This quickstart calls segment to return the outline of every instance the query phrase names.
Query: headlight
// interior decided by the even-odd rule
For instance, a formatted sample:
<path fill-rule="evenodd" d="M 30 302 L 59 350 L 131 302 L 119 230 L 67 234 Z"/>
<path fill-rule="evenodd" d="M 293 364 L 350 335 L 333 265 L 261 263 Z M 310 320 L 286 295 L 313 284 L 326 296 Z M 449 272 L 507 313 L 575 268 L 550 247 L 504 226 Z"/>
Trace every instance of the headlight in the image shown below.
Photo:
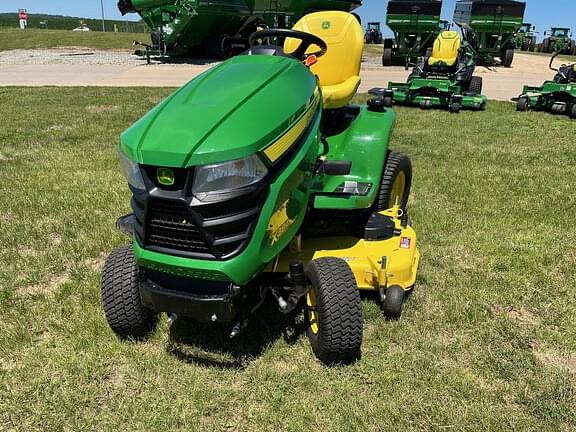
<path fill-rule="evenodd" d="M 195 176 L 192 190 L 195 197 L 201 201 L 218 201 L 230 198 L 241 194 L 243 189 L 256 183 L 266 176 L 268 170 L 258 156 L 252 155 L 250 157 L 217 164 L 201 166 L 196 168 Z"/>
<path fill-rule="evenodd" d="M 118 152 L 120 159 L 121 167 L 124 175 L 129 184 L 136 189 L 145 190 L 144 180 L 143 180 L 138 164 L 129 159 L 118 147 Z"/>

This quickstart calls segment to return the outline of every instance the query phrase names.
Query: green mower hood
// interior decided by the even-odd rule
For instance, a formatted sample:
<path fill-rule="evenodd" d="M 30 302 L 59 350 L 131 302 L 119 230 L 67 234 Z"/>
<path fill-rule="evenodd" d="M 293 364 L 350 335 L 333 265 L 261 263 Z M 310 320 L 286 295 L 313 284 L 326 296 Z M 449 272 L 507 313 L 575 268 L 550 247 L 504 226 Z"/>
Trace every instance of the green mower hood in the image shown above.
<path fill-rule="evenodd" d="M 298 61 L 287 57 L 259 55 L 242 55 L 226 61 L 197 77 L 171 95 L 123 133 L 121 137 L 121 149 L 131 159 L 141 164 L 182 168 L 221 162 L 247 157 L 263 149 L 272 143 L 294 123 L 309 106 L 316 92 L 317 81 L 307 68 Z"/>

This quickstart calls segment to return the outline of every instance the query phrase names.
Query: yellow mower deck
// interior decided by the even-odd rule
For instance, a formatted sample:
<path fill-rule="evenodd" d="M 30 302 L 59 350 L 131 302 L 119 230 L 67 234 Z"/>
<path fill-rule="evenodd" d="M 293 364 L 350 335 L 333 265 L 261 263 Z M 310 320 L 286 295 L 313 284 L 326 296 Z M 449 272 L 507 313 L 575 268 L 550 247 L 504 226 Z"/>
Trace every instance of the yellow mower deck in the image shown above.
<path fill-rule="evenodd" d="M 286 250 L 279 258 L 276 268 L 276 272 L 288 272 L 289 264 L 292 260 L 297 259 L 306 263 L 312 260 L 324 257 L 331 257 L 340 258 L 347 262 L 354 274 L 359 290 L 377 290 L 386 289 L 392 286 L 399 286 L 406 291 L 412 288 L 415 282 L 420 256 L 416 243 L 416 233 L 410 225 L 402 228 L 402 223 L 398 215 L 400 211 L 399 206 L 380 213 L 392 217 L 398 230 L 402 234 L 382 241 L 370 241 L 349 236 L 303 239 L 297 238 L 291 245 L 290 250 Z"/>

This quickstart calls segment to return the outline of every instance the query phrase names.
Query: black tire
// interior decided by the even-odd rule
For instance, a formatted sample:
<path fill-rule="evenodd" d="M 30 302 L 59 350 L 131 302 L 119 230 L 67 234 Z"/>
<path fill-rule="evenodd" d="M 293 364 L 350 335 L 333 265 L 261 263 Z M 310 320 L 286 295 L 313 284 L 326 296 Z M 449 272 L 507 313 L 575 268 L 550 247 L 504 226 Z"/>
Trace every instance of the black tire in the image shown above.
<path fill-rule="evenodd" d="M 135 261 L 132 246 L 123 246 L 113 251 L 106 260 L 102 276 L 101 289 L 102 303 L 107 322 L 113 331 L 121 338 L 143 339 L 155 328 L 158 317 L 154 312 L 142 305 L 139 292 L 140 276 L 140 271 Z"/>
<path fill-rule="evenodd" d="M 576 103 L 574 104 L 573 104 L 570 110 L 570 118 L 572 119 L 576 119 Z"/>
<path fill-rule="evenodd" d="M 502 65 L 505 67 L 511 67 L 514 59 L 514 51 L 516 51 L 512 48 L 506 49 L 502 56 Z"/>
<path fill-rule="evenodd" d="M 384 67 L 391 66 L 392 64 L 392 48 L 384 48 L 383 56 L 382 59 L 382 63 Z"/>
<path fill-rule="evenodd" d="M 474 94 L 475 95 L 481 95 L 482 93 L 483 85 L 483 81 L 482 77 L 474 76 L 473 76 L 469 84 L 469 92 Z"/>
<path fill-rule="evenodd" d="M 455 113 L 455 114 L 459 113 L 462 107 L 460 103 L 456 102 L 454 102 L 450 104 L 449 109 L 451 113 Z"/>
<path fill-rule="evenodd" d="M 517 106 L 516 107 L 518 112 L 525 112 L 529 110 L 530 106 L 530 100 L 526 97 L 520 97 L 517 102 Z"/>
<path fill-rule="evenodd" d="M 387 96 L 383 98 L 383 103 L 385 107 L 392 107 L 393 103 L 393 98 L 391 96 Z"/>
<path fill-rule="evenodd" d="M 543 40 L 542 47 L 542 52 L 547 53 L 551 52 L 550 51 L 550 47 L 551 45 L 550 40 L 551 39 L 547 38 Z"/>
<path fill-rule="evenodd" d="M 306 308 L 309 321 L 312 313 L 316 314 L 317 327 L 315 332 L 313 326 L 309 325 L 307 333 L 313 350 L 317 358 L 325 364 L 344 363 L 349 363 L 359 359 L 363 333 L 363 326 L 362 309 L 360 296 L 354 276 L 349 266 L 344 260 L 337 258 L 321 258 L 308 263 L 306 273 L 310 286 L 311 293 L 315 296 L 315 311 L 311 313 L 310 306 Z"/>
<path fill-rule="evenodd" d="M 402 311 L 405 295 L 405 291 L 401 287 L 397 286 L 391 286 L 386 290 L 385 297 L 384 301 L 382 305 L 382 310 L 385 317 L 389 319 L 397 319 L 401 317 Z"/>
<path fill-rule="evenodd" d="M 403 174 L 405 179 L 404 184 L 404 190 L 400 200 L 400 205 L 401 209 L 405 210 L 407 205 L 410 194 L 412 182 L 412 165 L 409 157 L 401 153 L 389 152 L 385 164 L 384 171 L 376 200 L 373 206 L 372 210 L 377 212 L 389 209 L 395 204 L 394 190 L 394 185 L 399 175 Z"/>

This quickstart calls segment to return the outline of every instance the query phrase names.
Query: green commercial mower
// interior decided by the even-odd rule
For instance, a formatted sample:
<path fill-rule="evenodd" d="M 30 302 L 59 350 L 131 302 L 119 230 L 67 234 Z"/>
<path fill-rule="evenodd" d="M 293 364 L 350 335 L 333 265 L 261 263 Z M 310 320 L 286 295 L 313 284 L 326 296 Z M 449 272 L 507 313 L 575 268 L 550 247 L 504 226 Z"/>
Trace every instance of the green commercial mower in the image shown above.
<path fill-rule="evenodd" d="M 138 13 L 151 30 L 151 44 L 134 42 L 145 47 L 144 55 L 177 56 L 188 55 L 195 52 L 201 52 L 209 57 L 224 59 L 248 49 L 248 37 L 259 28 L 290 28 L 293 23 L 308 12 L 322 10 L 335 10 L 350 11 L 361 5 L 361 0 L 185 0 L 119 0 L 118 7 L 122 14 Z"/>
<path fill-rule="evenodd" d="M 515 50 L 515 36 L 520 29 L 523 21 L 526 5 L 523 1 L 503 0 L 457 0 L 454 18 L 455 23 L 465 23 L 473 30 L 470 34 L 469 42 L 477 53 L 477 63 L 481 65 L 492 66 L 499 64 L 509 68 L 513 62 Z"/>
<path fill-rule="evenodd" d="M 481 77 L 474 76 L 475 66 L 475 53 L 465 37 L 463 41 L 456 31 L 443 31 L 436 40 L 431 55 L 420 60 L 413 70 L 406 83 L 400 83 L 390 82 L 387 89 L 375 89 L 373 93 L 382 96 L 386 107 L 394 103 L 414 105 L 419 105 L 425 109 L 436 107 L 446 108 L 455 113 L 459 112 L 462 108 L 484 110 L 487 105 L 487 99 L 482 93 L 483 82 Z M 470 30 L 463 23 L 463 35 L 469 34 Z"/>
<path fill-rule="evenodd" d="M 560 53 L 556 53 L 550 60 L 549 68 L 557 73 L 552 81 L 547 81 L 540 87 L 525 86 L 522 93 L 517 100 L 517 111 L 527 111 L 531 109 L 547 111 L 557 114 L 568 114 L 572 119 L 576 119 L 576 63 L 572 64 L 564 64 L 558 70 L 552 66 L 555 59 Z"/>
<path fill-rule="evenodd" d="M 424 56 L 432 46 L 436 37 L 443 27 L 440 17 L 442 6 L 442 0 L 389 0 L 387 7 L 386 23 L 394 34 L 394 39 L 385 39 L 383 56 L 382 60 L 383 66 L 389 66 L 395 64 L 406 65 L 414 62 L 420 57 Z"/>
<path fill-rule="evenodd" d="M 230 337 L 236 336 L 247 324 L 249 317 L 269 298 L 284 315 L 304 311 L 309 339 L 316 356 L 325 363 L 354 361 L 360 354 L 363 324 L 359 290 L 375 293 L 387 318 L 399 318 L 407 294 L 414 286 L 419 258 L 415 232 L 405 211 L 412 183 L 411 160 L 388 149 L 395 116 L 392 110 L 385 109 L 382 98 L 374 98 L 365 105 L 349 104 L 359 86 L 364 34 L 355 16 L 344 12 L 318 12 L 303 17 L 293 29 L 266 29 L 250 36 L 251 49 L 216 66 L 183 86 L 122 134 L 118 151 L 132 195 L 130 214 L 117 220 L 119 229 L 133 237 L 133 244 L 116 249 L 107 259 L 102 278 L 102 299 L 106 318 L 113 331 L 121 337 L 143 338 L 154 329 L 159 313 L 188 317 L 204 322 L 230 322 Z M 283 47 L 258 43 L 287 38 Z"/>

